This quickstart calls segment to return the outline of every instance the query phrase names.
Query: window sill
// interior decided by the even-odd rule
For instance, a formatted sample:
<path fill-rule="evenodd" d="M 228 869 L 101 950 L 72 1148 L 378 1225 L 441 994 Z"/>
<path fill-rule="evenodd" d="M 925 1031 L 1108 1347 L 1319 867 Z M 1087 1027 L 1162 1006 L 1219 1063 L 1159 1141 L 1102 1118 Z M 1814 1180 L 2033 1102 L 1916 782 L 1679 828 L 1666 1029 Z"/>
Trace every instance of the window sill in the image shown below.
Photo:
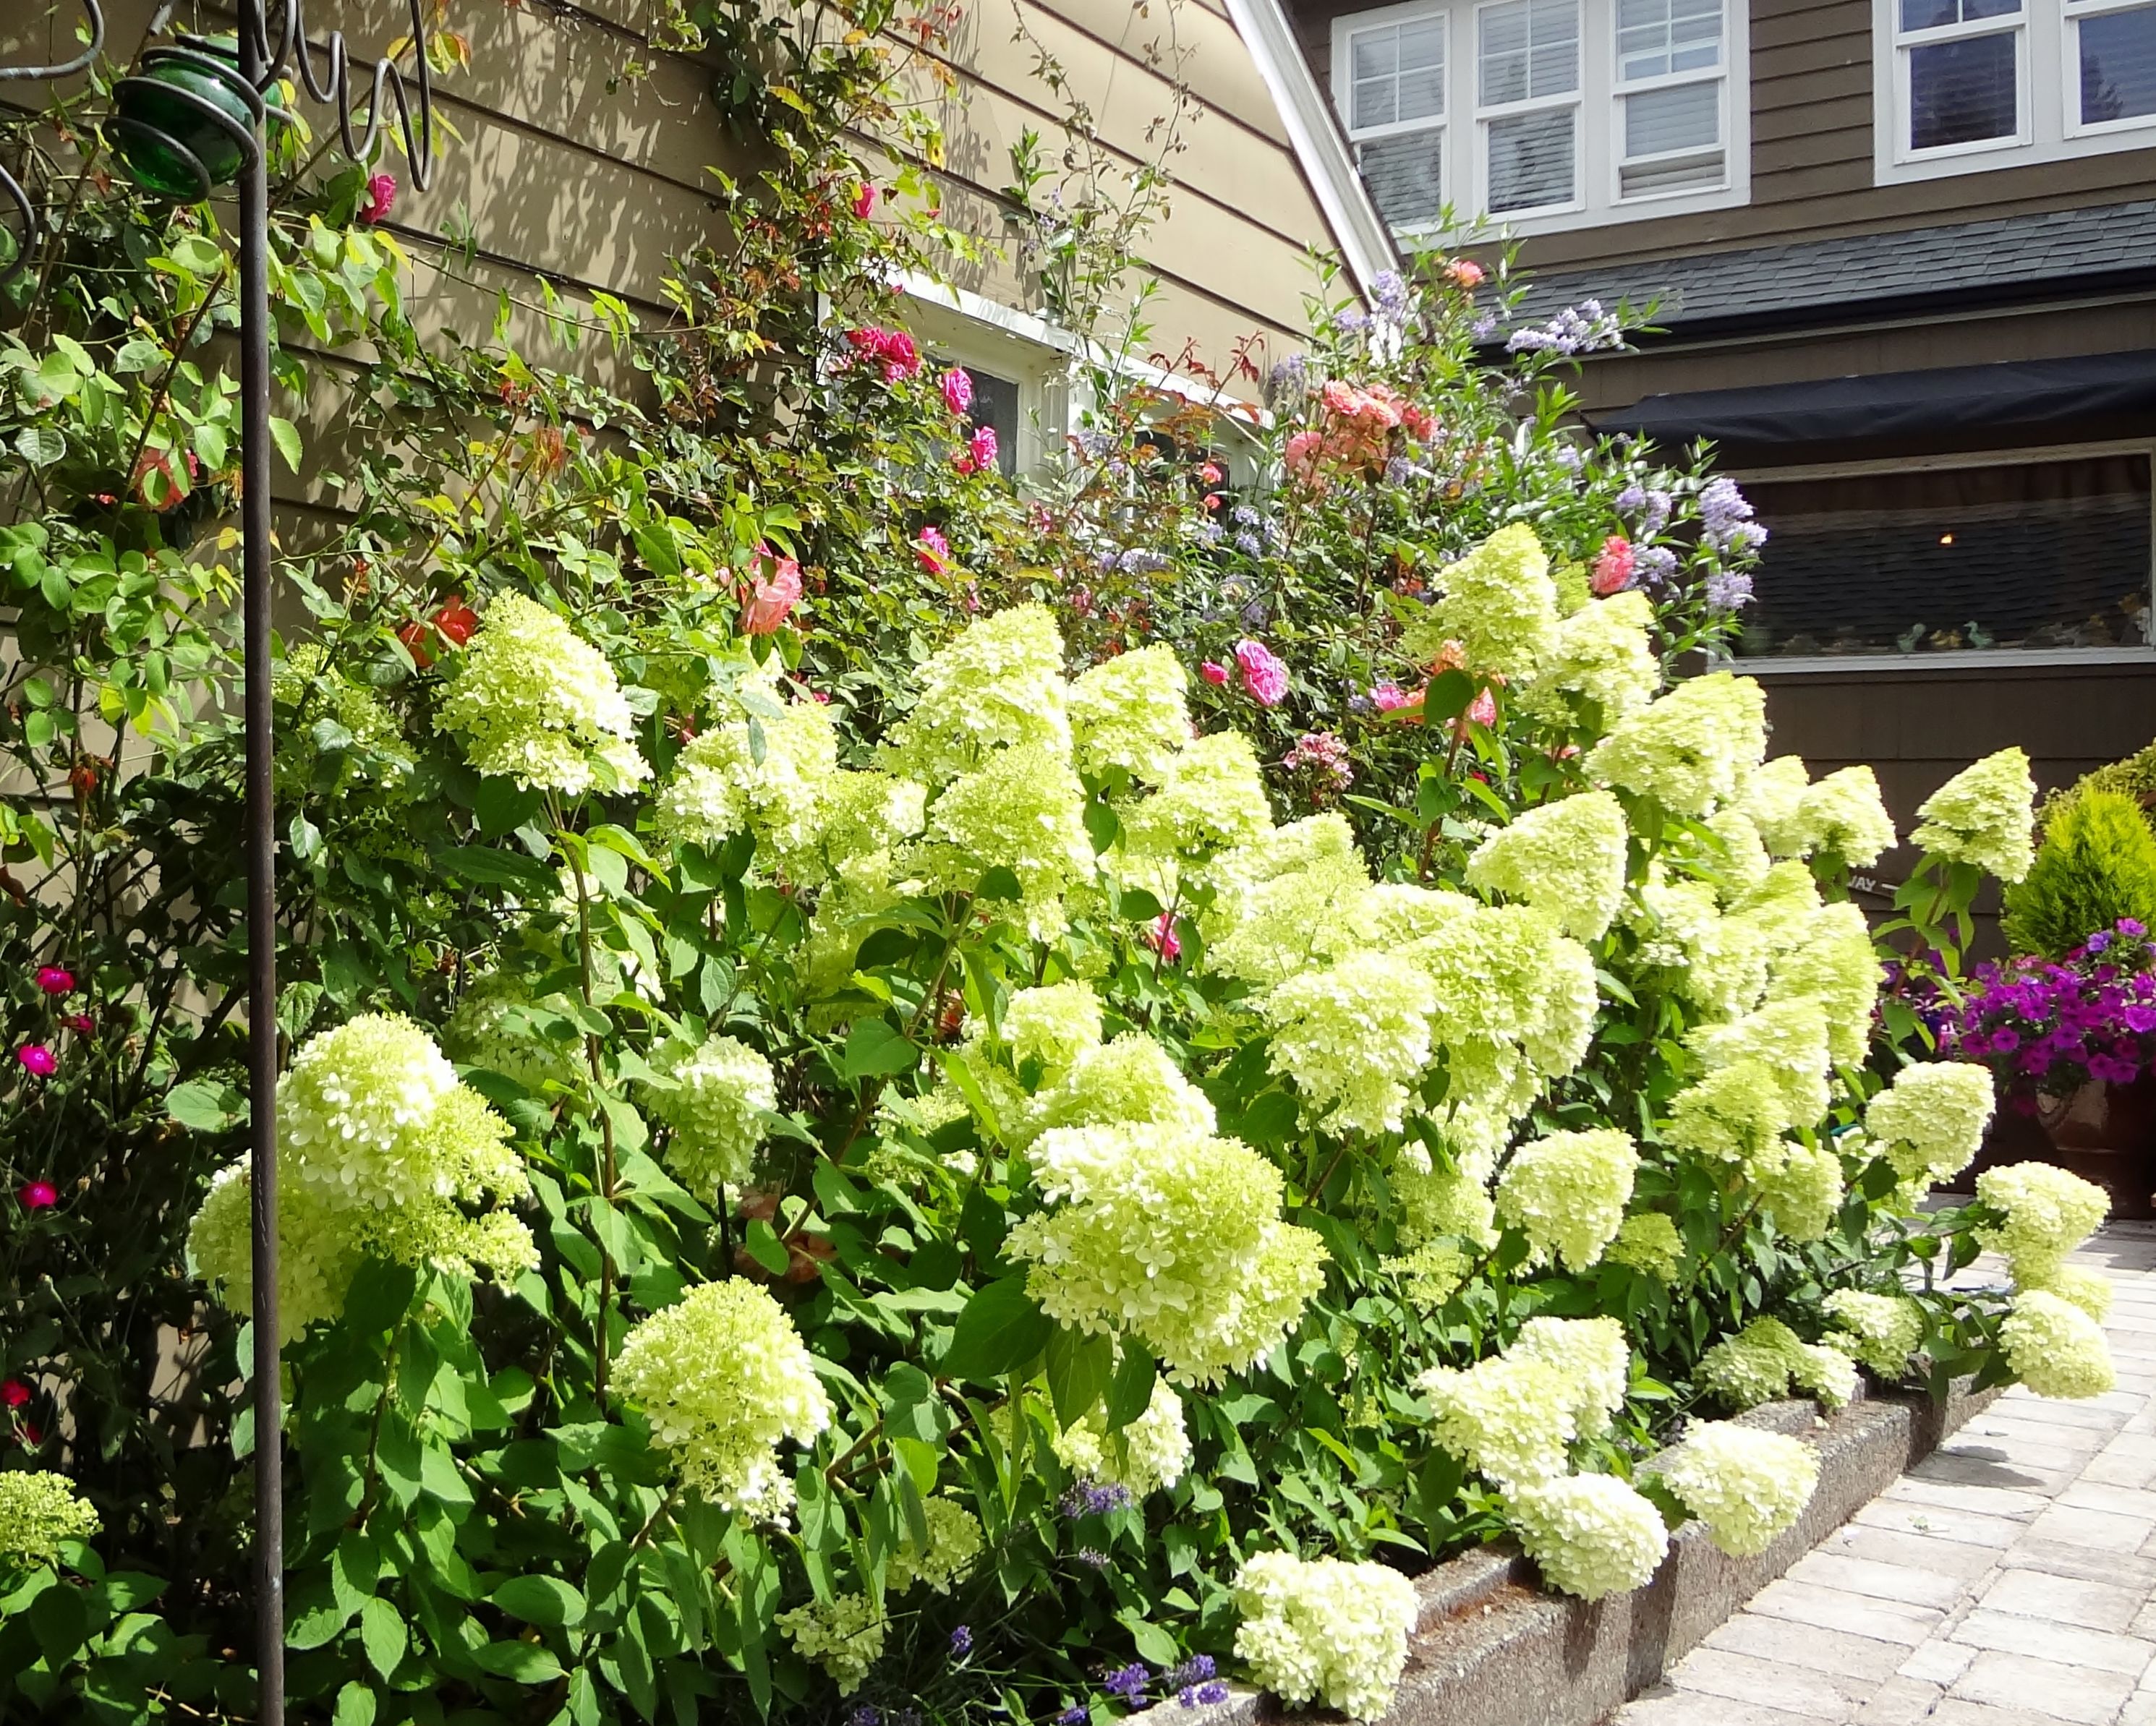
<path fill-rule="evenodd" d="M 1730 670 L 1747 676 L 1818 675 L 1982 668 L 1996 671 L 2105 666 L 2144 667 L 2156 671 L 2156 647 L 2029 649 L 2002 648 L 1945 650 L 1922 653 L 1858 653 L 1782 658 L 1736 656 L 1716 661 L 1714 668 Z"/>

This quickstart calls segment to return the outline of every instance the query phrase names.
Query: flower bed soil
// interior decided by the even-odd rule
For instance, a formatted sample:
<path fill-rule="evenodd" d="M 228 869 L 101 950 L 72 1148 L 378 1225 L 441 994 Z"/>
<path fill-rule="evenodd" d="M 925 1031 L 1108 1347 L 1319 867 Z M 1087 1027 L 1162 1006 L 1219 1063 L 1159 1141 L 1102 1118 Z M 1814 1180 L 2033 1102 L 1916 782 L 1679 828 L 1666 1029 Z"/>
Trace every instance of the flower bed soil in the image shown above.
<path fill-rule="evenodd" d="M 1739 1417 L 1745 1423 L 1813 1438 L 1820 1453 L 1818 1488 L 1799 1521 L 1758 1557 L 1733 1559 L 1714 1547 L 1702 1524 L 1688 1523 L 1672 1537 L 1669 1555 L 1645 1587 L 1593 1604 L 1543 1591 L 1532 1562 L 1503 1544 L 1447 1560 L 1416 1580 L 1421 1612 L 1396 1698 L 1380 1726 L 1589 1726 L 1657 1682 L 1665 1672 L 1736 1611 L 1991 1401 L 1996 1391 L 1972 1396 L 1959 1383 L 1944 1406 L 1918 1393 L 1872 1394 L 1823 1419 L 1811 1401 L 1772 1402 Z M 1328 1710 L 1290 1711 L 1269 1695 L 1238 1687 L 1226 1703 L 1189 1710 L 1172 1701 L 1134 1718 L 1149 1726 L 1262 1726 L 1291 1718 L 1337 1719 Z"/>

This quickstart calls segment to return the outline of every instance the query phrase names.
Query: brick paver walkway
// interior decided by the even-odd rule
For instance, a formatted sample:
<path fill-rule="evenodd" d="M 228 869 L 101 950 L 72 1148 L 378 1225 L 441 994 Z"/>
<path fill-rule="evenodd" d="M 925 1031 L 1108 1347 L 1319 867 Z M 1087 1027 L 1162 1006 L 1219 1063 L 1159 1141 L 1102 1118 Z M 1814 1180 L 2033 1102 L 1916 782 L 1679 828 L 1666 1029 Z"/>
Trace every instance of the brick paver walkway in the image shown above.
<path fill-rule="evenodd" d="M 2156 1726 L 2156 1226 L 2112 1225 L 2076 1257 L 2110 1276 L 2117 1298 L 2107 1329 L 2118 1369 L 2118 1389 L 2091 1402 L 2060 1402 L 2010 1391 L 1749 1603 L 1650 1691 L 1614 1715 L 1615 1726 Z"/>

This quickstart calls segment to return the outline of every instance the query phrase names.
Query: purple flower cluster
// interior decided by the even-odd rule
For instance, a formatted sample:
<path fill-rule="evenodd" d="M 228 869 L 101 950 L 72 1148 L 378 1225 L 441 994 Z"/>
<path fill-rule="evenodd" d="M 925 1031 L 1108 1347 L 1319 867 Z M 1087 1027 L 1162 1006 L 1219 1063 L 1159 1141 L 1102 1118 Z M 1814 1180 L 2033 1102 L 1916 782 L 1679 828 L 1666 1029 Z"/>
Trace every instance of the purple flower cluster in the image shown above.
<path fill-rule="evenodd" d="M 1754 520 L 1754 510 L 1734 481 L 1724 476 L 1711 481 L 1701 492 L 1702 531 L 1708 542 L 1724 553 L 1762 545 L 1768 537 L 1768 530 Z"/>
<path fill-rule="evenodd" d="M 2130 917 L 2094 935 L 2061 961 L 2027 955 L 1976 966 L 1961 1003 L 1947 1012 L 1940 1029 L 1942 1051 L 1989 1063 L 2001 1078 L 2065 1094 L 2090 1079 L 2124 1085 L 2156 1066 L 2156 971 L 2150 968 L 2151 950 L 2144 926 Z"/>
<path fill-rule="evenodd" d="M 1598 300 L 1590 299 L 1558 311 L 1547 325 L 1529 326 L 1515 330 L 1506 341 L 1507 351 L 1515 354 L 1547 351 L 1568 356 L 1614 347 L 1621 344 L 1621 328 L 1615 316 L 1607 313 Z"/>
<path fill-rule="evenodd" d="M 1075 1520 L 1085 1515 L 1105 1514 L 1127 1507 L 1134 1501 L 1129 1488 L 1121 1485 L 1081 1482 L 1066 1490 L 1060 1501 L 1060 1508 L 1066 1519 Z"/>
<path fill-rule="evenodd" d="M 1274 404 L 1301 398 L 1307 391 L 1307 356 L 1295 353 L 1276 363 L 1268 375 L 1264 390 L 1268 402 Z"/>
<path fill-rule="evenodd" d="M 1110 1672 L 1103 1680 L 1103 1688 L 1128 1703 L 1134 1704 L 1141 1701 L 1147 1693 L 1152 1677 L 1148 1669 L 1143 1663 L 1134 1663 Z"/>
<path fill-rule="evenodd" d="M 1409 297 L 1406 284 L 1397 272 L 1389 269 L 1378 272 L 1371 281 L 1371 298 L 1381 315 L 1396 325 L 1404 318 L 1409 309 Z"/>
<path fill-rule="evenodd" d="M 1707 576 L 1702 585 L 1702 597 L 1709 609 L 1718 613 L 1733 613 L 1753 597 L 1753 582 L 1750 574 L 1737 571 L 1717 571 Z"/>
<path fill-rule="evenodd" d="M 1162 1675 L 1163 1690 L 1176 1692 L 1181 1706 L 1188 1708 L 1226 1702 L 1229 1693 L 1228 1684 L 1218 1678 L 1215 1662 L 1211 1655 L 1198 1654 Z"/>
<path fill-rule="evenodd" d="M 1651 589 L 1665 585 L 1675 574 L 1678 561 L 1676 551 L 1666 546 L 1650 545 L 1635 548 L 1634 571 L 1641 585 Z"/>

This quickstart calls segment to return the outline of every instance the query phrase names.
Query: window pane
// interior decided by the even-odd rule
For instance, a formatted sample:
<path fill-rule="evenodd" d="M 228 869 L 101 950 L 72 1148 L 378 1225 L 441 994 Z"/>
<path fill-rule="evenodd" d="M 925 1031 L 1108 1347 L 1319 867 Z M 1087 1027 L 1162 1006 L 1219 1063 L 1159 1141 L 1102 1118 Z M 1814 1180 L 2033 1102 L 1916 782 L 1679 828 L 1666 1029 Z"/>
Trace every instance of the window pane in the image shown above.
<path fill-rule="evenodd" d="M 1358 163 L 1366 184 L 1382 216 L 1391 226 L 1402 227 L 1436 221 L 1442 202 L 1442 130 L 1434 129 L 1358 145 Z"/>
<path fill-rule="evenodd" d="M 1711 148 L 1719 142 L 1719 79 L 1664 89 L 1625 97 L 1625 155 L 1633 158 L 1680 151 Z"/>
<path fill-rule="evenodd" d="M 1350 126 L 1357 130 L 1392 124 L 1399 118 L 1397 84 L 1392 78 L 1358 84 L 1353 85 Z"/>
<path fill-rule="evenodd" d="M 1512 0 L 1512 3 L 1486 8 L 1480 15 L 1478 49 L 1480 100 L 1486 105 L 1569 94 L 1578 89 L 1578 0 Z"/>
<path fill-rule="evenodd" d="M 1921 150 L 2011 136 L 2018 131 L 2016 80 L 2016 33 L 2009 33 L 1921 46 L 1908 50 L 1911 100 L 1911 147 Z"/>
<path fill-rule="evenodd" d="M 2080 59 L 2082 123 L 2092 124 L 2156 113 L 2156 8 L 2144 8 L 2082 18 L 2076 26 Z"/>
<path fill-rule="evenodd" d="M 1958 9 L 1955 0 L 1901 0 L 1901 28 L 1904 32 L 1916 31 L 1949 25 L 1958 22 Z"/>
<path fill-rule="evenodd" d="M 1020 389 L 1018 382 L 969 367 L 975 391 L 968 417 L 975 425 L 992 427 L 997 435 L 997 467 L 1007 477 L 1015 474 L 1020 430 Z"/>
<path fill-rule="evenodd" d="M 1617 19 L 1620 80 L 1638 80 L 1676 72 L 1708 68 L 1718 64 L 1722 20 L 1721 0 L 1619 0 Z"/>
<path fill-rule="evenodd" d="M 1995 646 L 2032 648 L 2140 645 L 2149 639 L 2151 480 L 2146 456 L 2129 455 L 1991 468 L 1761 484 L 1745 487 L 1769 532 L 1741 646 L 1746 654 L 1867 653 Z"/>
<path fill-rule="evenodd" d="M 1444 114 L 1444 25 L 1441 20 L 1432 19 L 1399 27 L 1399 118 L 1404 120 L 1436 118 Z"/>
<path fill-rule="evenodd" d="M 1574 110 L 1568 108 L 1491 122 L 1487 127 L 1489 210 L 1492 213 L 1571 202 L 1574 198 Z"/>
<path fill-rule="evenodd" d="M 1388 28 L 1357 33 L 1352 38 L 1352 76 L 1357 81 L 1391 77 L 1398 69 L 1398 29 Z"/>

